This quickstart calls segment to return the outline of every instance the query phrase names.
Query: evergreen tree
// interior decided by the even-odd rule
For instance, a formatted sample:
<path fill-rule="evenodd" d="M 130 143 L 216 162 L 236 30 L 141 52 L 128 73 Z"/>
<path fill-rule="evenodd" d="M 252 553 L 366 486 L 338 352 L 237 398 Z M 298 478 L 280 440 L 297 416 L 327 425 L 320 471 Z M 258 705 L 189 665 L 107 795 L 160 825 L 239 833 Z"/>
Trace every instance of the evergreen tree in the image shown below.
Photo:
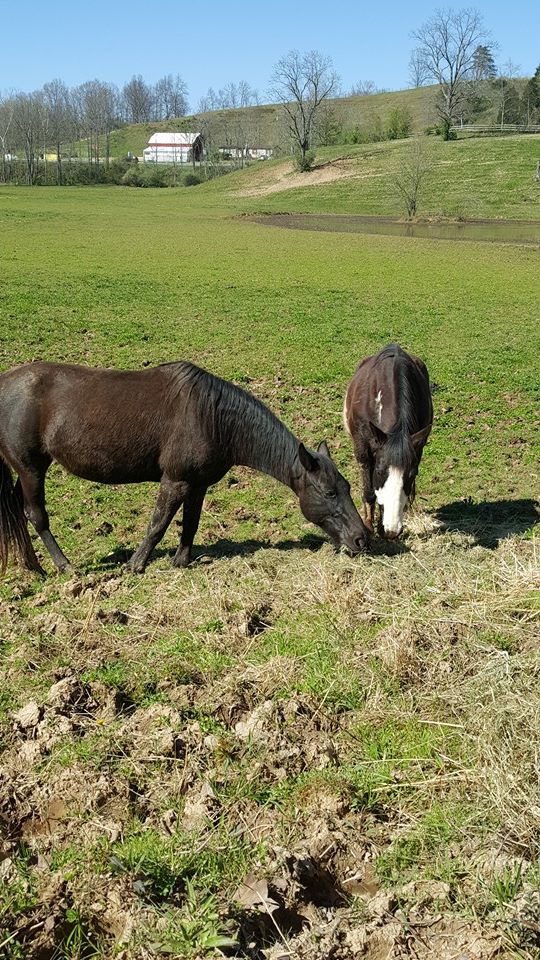
<path fill-rule="evenodd" d="M 523 91 L 522 100 L 521 111 L 524 122 L 531 124 L 535 124 L 540 123 L 540 64 L 534 74 L 528 81 Z"/>
<path fill-rule="evenodd" d="M 471 70 L 472 74 L 472 79 L 477 81 L 482 80 L 487 80 L 495 78 L 497 74 L 497 70 L 491 49 L 488 45 L 480 44 L 476 48 L 473 54 Z"/>

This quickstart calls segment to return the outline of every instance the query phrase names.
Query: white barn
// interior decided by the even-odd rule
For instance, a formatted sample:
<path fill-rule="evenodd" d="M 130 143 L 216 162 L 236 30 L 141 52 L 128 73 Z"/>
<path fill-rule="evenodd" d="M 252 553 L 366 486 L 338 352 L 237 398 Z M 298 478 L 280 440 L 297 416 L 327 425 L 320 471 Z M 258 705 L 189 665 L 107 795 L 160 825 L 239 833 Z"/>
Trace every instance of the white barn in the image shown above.
<path fill-rule="evenodd" d="M 164 133 L 156 133 L 151 136 L 146 147 L 143 152 L 143 158 L 145 162 L 160 163 L 185 163 L 202 160 L 203 154 L 203 141 L 200 132 L 166 132 Z"/>

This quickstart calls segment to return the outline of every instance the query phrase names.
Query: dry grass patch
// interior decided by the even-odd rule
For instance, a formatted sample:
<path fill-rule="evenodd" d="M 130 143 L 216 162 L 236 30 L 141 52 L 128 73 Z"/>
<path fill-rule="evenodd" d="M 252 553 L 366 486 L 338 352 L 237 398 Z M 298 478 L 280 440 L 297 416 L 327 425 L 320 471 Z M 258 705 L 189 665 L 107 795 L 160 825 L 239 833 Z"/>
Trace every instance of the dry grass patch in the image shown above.
<path fill-rule="evenodd" d="M 230 941 L 229 954 L 247 957 L 276 957 L 285 944 L 294 958 L 415 955 L 450 958 L 449 947 L 475 943 L 475 956 L 537 956 L 535 908 L 538 887 L 540 694 L 537 630 L 540 569 L 535 538 L 509 537 L 493 548 L 479 546 L 477 534 L 446 530 L 429 515 L 413 514 L 403 545 L 376 544 L 372 555 L 355 560 L 335 555 L 330 546 L 201 560 L 184 574 L 169 569 L 166 558 L 153 563 L 144 578 L 127 577 L 121 570 L 64 581 L 55 576 L 36 589 L 20 583 L 18 600 L 2 605 L 7 690 L 1 726 L 4 746 L 0 804 L 4 835 L 1 870 L 11 894 L 0 901 L 6 957 L 107 956 L 121 949 L 125 958 L 160 955 L 201 956 Z"/>

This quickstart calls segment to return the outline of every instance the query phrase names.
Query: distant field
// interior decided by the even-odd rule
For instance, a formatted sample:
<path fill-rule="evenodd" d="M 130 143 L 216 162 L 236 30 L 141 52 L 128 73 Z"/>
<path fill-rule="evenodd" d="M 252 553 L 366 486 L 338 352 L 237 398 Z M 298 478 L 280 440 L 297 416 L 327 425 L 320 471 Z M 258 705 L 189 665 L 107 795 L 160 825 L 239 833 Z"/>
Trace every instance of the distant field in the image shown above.
<path fill-rule="evenodd" d="M 153 486 L 101 488 L 51 469 L 47 496 L 54 531 L 79 572 L 70 578 L 53 574 L 39 582 L 10 568 L 0 587 L 0 642 L 4 679 L 0 695 L 0 824 L 5 835 L 0 862 L 0 954 L 10 960 L 220 956 L 263 958 L 262 950 L 286 948 L 292 960 L 408 955 L 427 960 L 463 956 L 537 959 L 540 885 L 538 588 L 540 584 L 535 504 L 539 486 L 540 285 L 537 248 L 273 230 L 238 215 L 255 209 L 400 213 L 389 180 L 408 144 L 362 147 L 352 152 L 362 176 L 265 195 L 239 195 L 272 179 L 277 163 L 192 189 L 0 189 L 0 368 L 37 358 L 129 367 L 186 357 L 245 385 L 268 403 L 308 445 L 325 437 L 359 498 L 358 476 L 340 418 L 344 390 L 358 360 L 393 339 L 425 358 L 435 385 L 435 426 L 422 466 L 416 510 L 401 546 L 376 543 L 372 554 L 353 561 L 337 555 L 302 518 L 288 490 L 239 468 L 209 493 L 198 539 L 198 561 L 185 573 L 170 569 L 175 524 L 143 578 L 126 575 L 121 563 L 144 532 L 155 494 Z M 539 139 L 433 144 L 436 169 L 421 212 L 538 218 L 538 192 L 532 178 Z"/>

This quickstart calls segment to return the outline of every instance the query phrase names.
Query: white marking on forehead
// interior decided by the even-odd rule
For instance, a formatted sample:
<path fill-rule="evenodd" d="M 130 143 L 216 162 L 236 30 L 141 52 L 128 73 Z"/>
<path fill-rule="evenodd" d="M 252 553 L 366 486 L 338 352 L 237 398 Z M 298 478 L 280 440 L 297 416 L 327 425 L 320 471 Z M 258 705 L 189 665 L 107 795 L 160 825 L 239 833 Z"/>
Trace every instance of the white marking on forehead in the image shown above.
<path fill-rule="evenodd" d="M 378 504 L 383 508 L 383 524 L 385 532 L 399 534 L 403 526 L 403 513 L 408 499 L 403 488 L 403 470 L 390 465 L 387 479 L 383 487 L 375 491 Z"/>
<path fill-rule="evenodd" d="M 383 408 L 382 401 L 382 392 L 380 389 L 375 399 L 378 421 L 380 426 L 382 420 L 382 412 Z"/>

